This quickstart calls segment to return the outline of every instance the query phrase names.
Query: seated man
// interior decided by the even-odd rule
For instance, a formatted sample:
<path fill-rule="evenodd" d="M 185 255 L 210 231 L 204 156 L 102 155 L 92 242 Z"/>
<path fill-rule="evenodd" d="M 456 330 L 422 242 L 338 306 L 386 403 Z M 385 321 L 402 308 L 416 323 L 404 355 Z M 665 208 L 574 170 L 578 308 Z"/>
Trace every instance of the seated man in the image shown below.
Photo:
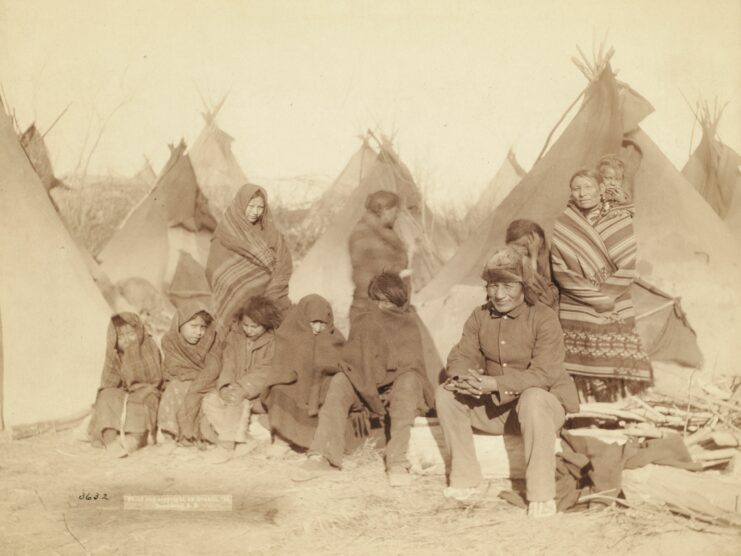
<path fill-rule="evenodd" d="M 417 415 L 426 413 L 434 400 L 434 390 L 426 374 L 418 321 L 413 309 L 408 308 L 407 292 L 403 280 L 395 273 L 385 272 L 374 277 L 368 287 L 368 297 L 373 303 L 367 312 L 358 315 L 342 354 L 341 371 L 332 377 L 325 400 L 319 412 L 319 424 L 309 451 L 309 464 L 341 466 L 344 452 L 345 428 L 351 408 L 365 406 L 371 413 L 382 416 L 388 412 L 390 420 L 390 437 L 386 446 L 385 457 L 388 478 L 390 486 L 405 486 L 411 483 L 407 454 L 412 426 Z"/>
<path fill-rule="evenodd" d="M 538 517 L 555 514 L 555 445 L 557 433 L 565 421 L 565 413 L 578 411 L 578 399 L 573 381 L 563 368 L 564 352 L 563 335 L 556 312 L 537 301 L 523 277 L 523 258 L 511 247 L 497 251 L 485 267 L 482 278 L 486 281 L 487 303 L 475 309 L 465 324 L 462 337 L 449 355 L 447 365 L 448 380 L 437 389 L 436 402 L 437 411 L 451 457 L 450 486 L 445 492 L 446 496 L 462 500 L 477 494 L 482 475 L 475 451 L 472 428 L 491 434 L 518 433 L 523 436 L 526 462 L 526 493 L 529 504 L 528 515 Z"/>

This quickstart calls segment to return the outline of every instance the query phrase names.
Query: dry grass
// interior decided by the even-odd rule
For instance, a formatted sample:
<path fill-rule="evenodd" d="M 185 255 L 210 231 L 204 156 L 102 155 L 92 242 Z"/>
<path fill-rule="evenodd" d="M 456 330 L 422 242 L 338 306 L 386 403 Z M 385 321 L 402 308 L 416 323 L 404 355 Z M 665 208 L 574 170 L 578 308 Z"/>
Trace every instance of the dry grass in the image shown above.
<path fill-rule="evenodd" d="M 739 538 L 734 530 L 715 528 L 677 517 L 662 509 L 641 507 L 560 515 L 543 521 L 528 520 L 524 513 L 496 497 L 499 490 L 511 487 L 507 481 L 492 482 L 486 496 L 477 505 L 463 506 L 442 498 L 443 480 L 438 477 L 416 477 L 412 487 L 394 490 L 387 485 L 379 453 L 366 443 L 347 459 L 357 465 L 352 471 L 335 471 L 306 482 L 292 481 L 298 460 L 271 461 L 257 453 L 215 467 L 204 462 L 202 453 L 188 449 L 166 456 L 151 447 L 126 460 L 109 461 L 102 452 L 72 440 L 71 432 L 4 444 L 0 456 L 0 553 L 15 554 L 339 554 L 573 554 L 738 554 Z M 123 494 L 232 494 L 235 506 L 231 512 L 122 511 Z M 92 506 L 76 499 L 82 490 L 107 492 L 112 501 Z"/>
<path fill-rule="evenodd" d="M 125 178 L 108 178 L 94 179 L 79 188 L 58 187 L 51 190 L 52 197 L 63 220 L 72 235 L 94 255 L 97 255 L 134 206 L 145 196 L 149 189 L 148 185 Z"/>
<path fill-rule="evenodd" d="M 112 236 L 131 210 L 148 193 L 150 186 L 124 178 L 107 177 L 93 180 L 78 188 L 58 187 L 52 190 L 52 197 L 63 220 L 74 237 L 94 255 L 98 254 Z M 272 210 L 277 225 L 282 231 L 295 260 L 300 260 L 324 231 L 326 226 L 320 228 L 303 225 L 309 209 L 292 209 L 276 206 Z M 209 191 L 209 204 L 214 215 L 218 220 L 233 199 L 235 192 L 227 187 Z"/>

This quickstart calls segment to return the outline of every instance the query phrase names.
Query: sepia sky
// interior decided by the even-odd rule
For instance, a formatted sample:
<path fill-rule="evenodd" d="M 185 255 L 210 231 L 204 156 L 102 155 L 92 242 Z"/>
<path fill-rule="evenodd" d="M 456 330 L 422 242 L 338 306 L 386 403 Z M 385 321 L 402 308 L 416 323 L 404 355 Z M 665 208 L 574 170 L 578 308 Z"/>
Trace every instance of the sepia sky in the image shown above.
<path fill-rule="evenodd" d="M 617 0 L 605 3 L 591 0 L 527 1 L 331 1 L 69 0 L 0 0 L 0 82 L 22 128 L 35 121 L 44 132 L 66 105 L 73 105 L 47 137 L 57 175 L 69 172 L 77 162 L 90 120 L 95 130 L 95 109 L 104 117 L 125 100 L 110 121 L 89 168 L 95 173 L 134 174 L 148 155 L 158 171 L 167 156 L 166 144 L 184 137 L 192 143 L 202 124 L 200 92 L 212 102 L 229 93 L 218 123 L 235 138 L 234 151 L 248 176 L 336 175 L 359 144 L 354 137 L 368 126 L 394 132 L 399 153 L 436 200 L 472 198 L 495 173 L 510 145 L 528 169 L 554 124 L 587 83 L 571 61 L 579 45 L 589 57 L 603 39 L 617 50 L 612 62 L 620 77 L 652 102 L 656 109 L 643 126 L 680 169 L 688 157 L 694 120 L 682 94 L 693 102 L 700 96 L 730 101 L 719 130 L 722 140 L 741 152 L 741 2 L 737 0 Z"/>

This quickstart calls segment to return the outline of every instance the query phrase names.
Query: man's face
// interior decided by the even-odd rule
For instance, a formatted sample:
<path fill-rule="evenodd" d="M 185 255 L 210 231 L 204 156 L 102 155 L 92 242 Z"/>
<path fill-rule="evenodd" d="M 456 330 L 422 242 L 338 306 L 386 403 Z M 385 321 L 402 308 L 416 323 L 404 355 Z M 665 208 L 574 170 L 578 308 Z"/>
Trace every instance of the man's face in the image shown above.
<path fill-rule="evenodd" d="M 490 301 L 493 303 L 496 310 L 501 313 L 506 313 L 511 311 L 524 302 L 524 288 L 521 282 L 492 282 L 487 285 L 487 295 Z"/>

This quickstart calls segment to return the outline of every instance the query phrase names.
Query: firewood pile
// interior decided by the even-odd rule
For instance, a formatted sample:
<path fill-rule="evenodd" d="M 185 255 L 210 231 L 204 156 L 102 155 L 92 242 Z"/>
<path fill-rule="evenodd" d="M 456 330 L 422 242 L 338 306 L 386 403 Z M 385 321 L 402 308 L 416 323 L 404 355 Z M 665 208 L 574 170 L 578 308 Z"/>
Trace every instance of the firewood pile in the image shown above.
<path fill-rule="evenodd" d="M 661 438 L 670 433 L 681 434 L 693 460 L 701 464 L 703 469 L 716 468 L 721 469 L 728 468 L 741 451 L 741 384 L 726 388 L 707 383 L 692 386 L 687 397 L 681 400 L 657 393 L 650 393 L 631 397 L 615 403 L 582 403 L 579 413 L 569 414 L 567 426 L 572 433 L 596 436 L 607 440 L 618 441 L 634 438 L 644 439 Z"/>

